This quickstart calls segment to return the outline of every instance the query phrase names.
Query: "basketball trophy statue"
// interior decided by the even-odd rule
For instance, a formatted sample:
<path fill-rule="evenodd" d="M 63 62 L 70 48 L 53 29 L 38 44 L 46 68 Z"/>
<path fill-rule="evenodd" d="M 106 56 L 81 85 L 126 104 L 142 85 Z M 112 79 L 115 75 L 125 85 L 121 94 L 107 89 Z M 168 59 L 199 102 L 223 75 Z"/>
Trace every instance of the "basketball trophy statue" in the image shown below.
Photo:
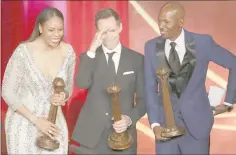
<path fill-rule="evenodd" d="M 130 132 L 129 133 L 127 129 L 126 131 L 125 131 L 121 133 L 116 133 L 115 131 L 110 135 L 109 136 L 108 141 L 108 145 L 111 149 L 116 150 L 124 150 L 128 148 L 132 145 L 133 141 L 133 139 Z M 121 117 L 119 105 L 118 96 L 121 89 L 120 88 L 117 84 L 112 84 L 108 87 L 107 91 L 112 95 L 113 109 L 113 114 L 114 122 L 121 120 Z"/>
<path fill-rule="evenodd" d="M 174 115 L 172 107 L 172 104 L 170 99 L 170 95 L 167 82 L 168 74 L 168 69 L 166 68 L 159 68 L 156 73 L 159 78 L 160 78 L 162 87 L 163 103 L 165 115 L 166 126 L 165 129 L 161 134 L 162 137 L 171 138 L 177 137 L 183 135 L 185 131 L 184 130 L 184 129 L 178 126 L 176 126 L 176 121 L 175 123 Z"/>
<path fill-rule="evenodd" d="M 58 149 L 60 144 L 58 140 L 54 139 L 52 139 L 48 136 L 44 134 L 40 136 L 39 136 L 36 141 L 36 145 L 41 148 L 52 151 Z M 63 79 L 58 77 L 56 77 L 53 82 L 53 85 L 54 93 L 58 94 L 62 92 L 65 92 L 65 84 Z M 59 107 L 52 104 L 51 104 L 49 113 L 48 117 L 48 121 L 49 121 L 55 124 L 56 120 L 57 112 L 58 108 Z"/>

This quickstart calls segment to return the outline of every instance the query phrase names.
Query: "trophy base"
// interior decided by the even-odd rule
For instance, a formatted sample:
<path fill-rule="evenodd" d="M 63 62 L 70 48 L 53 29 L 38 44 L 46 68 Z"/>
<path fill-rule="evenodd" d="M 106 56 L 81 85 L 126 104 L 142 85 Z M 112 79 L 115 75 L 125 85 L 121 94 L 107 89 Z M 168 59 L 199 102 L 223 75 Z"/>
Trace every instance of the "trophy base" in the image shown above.
<path fill-rule="evenodd" d="M 124 150 L 128 148 L 132 145 L 133 141 L 133 139 L 131 135 L 128 131 L 126 131 L 122 133 L 118 133 L 114 132 L 109 136 L 108 141 L 108 145 L 111 149 L 119 151 Z"/>
<path fill-rule="evenodd" d="M 182 136 L 185 132 L 183 128 L 177 126 L 175 127 L 170 128 L 166 128 L 166 130 L 161 133 L 161 136 L 167 138 L 174 138 L 175 137 Z"/>
<path fill-rule="evenodd" d="M 60 144 L 58 140 L 54 140 L 47 136 L 48 135 L 44 135 L 39 137 L 38 137 L 36 141 L 36 145 L 41 148 L 44 149 L 51 151 L 58 149 Z"/>

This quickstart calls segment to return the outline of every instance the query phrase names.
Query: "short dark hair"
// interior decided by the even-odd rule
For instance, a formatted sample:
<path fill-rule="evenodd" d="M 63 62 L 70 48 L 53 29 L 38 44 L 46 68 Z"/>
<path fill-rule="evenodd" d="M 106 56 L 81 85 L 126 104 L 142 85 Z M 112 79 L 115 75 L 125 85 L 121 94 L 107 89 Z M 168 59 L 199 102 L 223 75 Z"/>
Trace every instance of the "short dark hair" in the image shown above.
<path fill-rule="evenodd" d="M 118 24 L 120 23 L 120 17 L 117 12 L 110 8 L 106 8 L 102 9 L 96 13 L 95 18 L 95 24 L 97 28 L 97 24 L 98 20 L 102 19 L 106 19 L 110 17 L 114 17 Z"/>

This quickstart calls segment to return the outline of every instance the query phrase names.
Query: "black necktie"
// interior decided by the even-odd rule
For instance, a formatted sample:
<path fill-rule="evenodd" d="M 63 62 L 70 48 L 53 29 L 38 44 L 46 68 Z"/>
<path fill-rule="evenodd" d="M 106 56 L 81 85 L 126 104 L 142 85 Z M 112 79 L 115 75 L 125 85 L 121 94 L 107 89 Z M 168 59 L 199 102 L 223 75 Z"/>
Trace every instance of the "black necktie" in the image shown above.
<path fill-rule="evenodd" d="M 109 74 L 111 74 L 113 76 L 117 75 L 116 74 L 115 66 L 114 62 L 112 58 L 113 56 L 116 52 L 111 52 L 113 53 L 107 53 L 108 57 L 108 62 Z"/>
<path fill-rule="evenodd" d="M 169 55 L 169 64 L 175 74 L 178 74 L 181 66 L 180 63 L 179 57 L 177 51 L 175 49 L 176 44 L 175 42 L 171 42 L 170 44 L 171 48 Z"/>

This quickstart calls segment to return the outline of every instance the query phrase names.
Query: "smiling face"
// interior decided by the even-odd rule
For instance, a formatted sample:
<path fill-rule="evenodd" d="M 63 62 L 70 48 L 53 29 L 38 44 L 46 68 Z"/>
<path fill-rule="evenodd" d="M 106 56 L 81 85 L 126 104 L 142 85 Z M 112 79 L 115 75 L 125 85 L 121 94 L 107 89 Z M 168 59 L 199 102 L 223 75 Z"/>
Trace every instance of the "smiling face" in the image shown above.
<path fill-rule="evenodd" d="M 120 38 L 120 33 L 122 30 L 122 26 L 121 22 L 119 22 L 112 16 L 105 19 L 99 19 L 97 22 L 97 31 L 102 31 L 100 30 L 108 29 L 108 31 L 104 32 L 103 35 L 103 43 L 106 47 L 110 49 L 114 49 L 118 43 Z"/>
<path fill-rule="evenodd" d="M 168 5 L 163 7 L 160 12 L 159 15 L 158 20 L 160 31 L 162 37 L 167 39 L 174 40 L 180 35 L 183 26 L 184 20 L 184 10 L 181 9 L 183 8 L 177 5 L 170 5 L 170 4 Z"/>
<path fill-rule="evenodd" d="M 63 21 L 60 17 L 54 16 L 48 20 L 44 23 L 39 25 L 39 30 L 41 34 L 42 39 L 46 42 L 45 43 L 52 47 L 55 47 L 59 45 L 63 37 L 64 33 L 64 25 Z"/>

